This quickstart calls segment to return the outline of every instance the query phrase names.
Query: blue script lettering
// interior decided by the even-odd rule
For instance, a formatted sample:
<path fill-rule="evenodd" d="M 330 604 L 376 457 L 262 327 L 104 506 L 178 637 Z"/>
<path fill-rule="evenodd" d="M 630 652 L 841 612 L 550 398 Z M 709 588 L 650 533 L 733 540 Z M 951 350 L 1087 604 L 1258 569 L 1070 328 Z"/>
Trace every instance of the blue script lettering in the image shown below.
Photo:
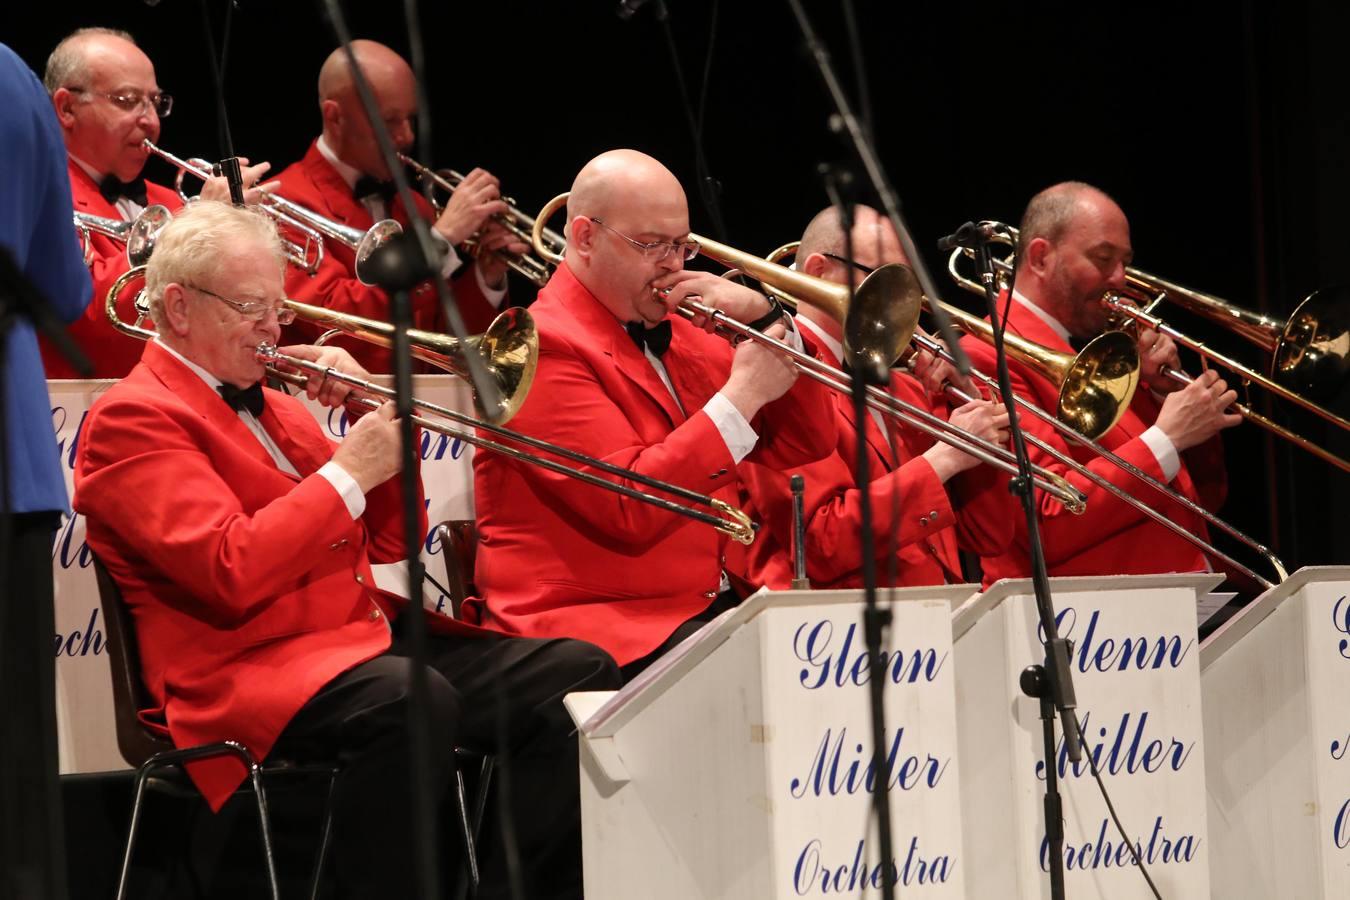
<path fill-rule="evenodd" d="M 1166 741 L 1156 738 L 1149 740 L 1145 736 L 1149 713 L 1145 711 L 1139 713 L 1131 731 L 1131 713 L 1125 712 L 1114 729 L 1114 740 L 1109 739 L 1110 731 L 1106 726 L 1099 729 L 1102 740 L 1091 746 L 1090 758 L 1100 771 L 1114 775 L 1122 772 L 1133 774 L 1140 772 L 1155 773 L 1167 766 L 1173 771 L 1179 771 L 1185 764 L 1194 748 L 1195 742 L 1185 743 L 1173 736 Z M 1076 764 L 1070 764 L 1064 737 L 1061 733 L 1057 747 L 1057 766 L 1059 777 L 1066 778 L 1070 767 L 1074 778 L 1092 770 L 1086 759 Z M 1091 715 L 1090 711 L 1082 717 L 1082 731 L 1086 742 Z M 1045 762 L 1039 760 L 1035 766 L 1036 777 L 1045 780 Z M 1103 754 L 1109 741 L 1111 745 L 1104 761 Z"/>
<path fill-rule="evenodd" d="M 1119 867 L 1136 864 L 1129 844 L 1115 838 L 1115 832 L 1108 838 L 1108 818 L 1103 818 L 1095 841 L 1088 841 L 1078 846 L 1064 842 L 1065 870 L 1080 870 Z M 1164 834 L 1162 816 L 1157 816 L 1147 846 L 1137 840 L 1133 846 L 1138 855 L 1146 864 L 1165 863 L 1188 863 L 1192 861 L 1201 841 L 1192 834 L 1170 837 Z M 1049 842 L 1043 837 L 1040 852 L 1040 864 L 1042 871 L 1049 872 Z"/>
<path fill-rule="evenodd" d="M 1340 807 L 1333 823 L 1333 842 L 1338 849 L 1344 849 L 1350 845 L 1350 821 L 1347 816 L 1350 812 L 1350 799 L 1348 799 Z"/>
<path fill-rule="evenodd" d="M 1330 754 L 1332 758 L 1339 761 L 1344 758 L 1347 747 L 1350 743 L 1350 734 L 1343 740 L 1337 739 L 1332 741 L 1330 747 Z"/>
<path fill-rule="evenodd" d="M 55 636 L 55 657 L 98 656 L 104 652 L 104 638 L 101 630 L 97 626 L 100 611 L 98 607 L 92 607 L 87 625 L 83 630 L 75 630 L 64 636 L 58 632 Z"/>
<path fill-rule="evenodd" d="M 867 888 L 880 889 L 886 884 L 918 885 L 944 883 L 949 879 L 953 866 L 950 856 L 943 854 L 927 857 L 920 855 L 917 836 L 912 836 L 904 865 L 898 868 L 894 860 L 869 865 L 865 858 L 865 841 L 858 840 L 851 864 L 831 867 L 821 861 L 821 843 L 819 839 L 811 839 L 799 854 L 794 870 L 794 891 L 800 896 L 816 893 L 855 894 Z"/>
<path fill-rule="evenodd" d="M 835 687 L 843 687 L 847 684 L 858 686 L 869 683 L 872 658 L 863 644 L 854 649 L 857 624 L 849 624 L 837 655 L 830 652 L 834 626 L 830 619 L 813 623 L 802 623 L 794 634 L 793 647 L 795 656 L 810 666 L 799 671 L 799 682 L 808 689 L 818 689 L 832 681 Z M 947 658 L 946 651 L 939 658 L 935 648 L 920 648 L 908 653 L 901 651 L 890 653 L 883 651 L 880 661 L 890 681 L 895 684 L 915 683 L 921 679 L 930 682 L 935 681 Z"/>
<path fill-rule="evenodd" d="M 842 727 L 832 741 L 833 731 L 827 728 L 803 778 L 792 778 L 789 789 L 794 798 L 800 799 L 809 793 L 817 797 L 827 794 L 833 796 L 843 793 L 852 795 L 860 791 L 874 792 L 875 776 L 869 749 L 860 743 L 850 742 L 851 751 L 845 751 L 846 727 Z M 922 785 L 932 788 L 937 786 L 950 762 L 950 757 L 940 760 L 927 753 L 922 761 L 913 753 L 900 760 L 900 750 L 905 730 L 901 727 L 895 730 L 886 759 L 886 768 L 889 773 L 887 790 L 900 789 L 908 791 Z M 845 753 L 853 758 L 845 765 Z"/>
<path fill-rule="evenodd" d="M 1098 632 L 1101 616 L 1100 610 L 1092 610 L 1082 641 L 1076 641 L 1077 668 L 1085 674 L 1090 670 L 1099 672 L 1160 669 L 1164 667 L 1179 668 L 1194 643 L 1193 637 L 1184 641 L 1181 635 L 1129 636 L 1121 638 L 1101 637 Z M 1076 624 L 1076 613 L 1071 606 L 1058 612 L 1056 620 L 1060 636 L 1070 638 Z M 1045 633 L 1038 626 L 1038 632 L 1043 642 Z"/>
<path fill-rule="evenodd" d="M 82 411 L 79 423 L 67 440 L 62 434 L 68 420 L 69 415 L 65 407 L 52 407 L 53 430 L 57 439 L 59 455 L 68 469 L 74 469 L 80 434 L 88 414 L 87 410 Z"/>
<path fill-rule="evenodd" d="M 1350 604 L 1347 604 L 1347 597 L 1343 595 L 1334 603 L 1332 615 L 1333 627 L 1341 634 L 1350 635 Z M 1350 659 L 1350 640 L 1341 638 L 1338 645 L 1339 653 L 1343 658 Z"/>
<path fill-rule="evenodd" d="M 83 569 L 91 566 L 93 561 L 92 554 L 84 540 L 79 541 L 78 547 L 74 545 L 75 528 L 80 516 L 64 516 L 60 530 L 53 537 L 53 546 L 52 555 L 62 569 L 69 569 L 73 566 Z"/>

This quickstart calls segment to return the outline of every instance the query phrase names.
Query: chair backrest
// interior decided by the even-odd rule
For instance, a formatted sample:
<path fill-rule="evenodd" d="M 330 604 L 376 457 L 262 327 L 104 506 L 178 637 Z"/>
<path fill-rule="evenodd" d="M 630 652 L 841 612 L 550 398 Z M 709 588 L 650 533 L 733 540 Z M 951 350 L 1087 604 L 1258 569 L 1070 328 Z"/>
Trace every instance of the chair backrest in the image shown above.
<path fill-rule="evenodd" d="M 436 529 L 441 545 L 446 567 L 447 587 L 450 593 L 452 616 L 457 619 L 461 618 L 461 608 L 464 600 L 476 592 L 473 580 L 478 536 L 475 522 L 471 520 L 448 520 L 440 524 Z"/>
<path fill-rule="evenodd" d="M 170 741 L 153 733 L 140 720 L 138 712 L 152 704 L 142 679 L 139 655 L 133 623 L 118 586 L 96 556 L 94 562 L 107 638 L 107 644 L 113 688 L 115 722 L 119 749 L 126 761 L 134 768 L 155 753 L 173 748 Z"/>

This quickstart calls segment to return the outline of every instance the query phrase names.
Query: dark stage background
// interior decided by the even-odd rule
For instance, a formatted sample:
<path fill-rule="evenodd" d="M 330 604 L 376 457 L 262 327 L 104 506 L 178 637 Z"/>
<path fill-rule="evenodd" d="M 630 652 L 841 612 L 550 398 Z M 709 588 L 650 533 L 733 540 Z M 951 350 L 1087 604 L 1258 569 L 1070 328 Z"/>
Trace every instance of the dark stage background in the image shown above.
<path fill-rule="evenodd" d="M 1152 5 L 857 3 L 878 146 L 922 248 L 969 218 L 1016 220 L 1031 193 L 1069 177 L 1095 183 L 1115 196 L 1131 218 L 1137 265 L 1171 279 L 1282 317 L 1307 293 L 1343 281 L 1341 216 L 1350 182 L 1344 161 L 1350 117 L 1342 103 L 1341 36 L 1350 22 L 1346 9 L 1307 0 Z M 694 230 L 714 230 L 696 186 L 693 142 L 665 40 L 648 7 L 627 24 L 617 19 L 614 1 L 500 2 L 422 4 L 436 165 L 487 167 L 529 211 L 568 186 L 579 165 L 604 148 L 635 146 L 664 160 L 688 186 Z M 843 154 L 825 127 L 828 105 L 785 2 L 670 0 L 670 24 L 694 104 L 705 95 L 703 143 L 710 172 L 720 181 L 728 242 L 760 254 L 794 237 L 825 200 L 815 166 Z M 335 43 L 316 2 L 239 0 L 225 92 L 237 151 L 280 167 L 298 158 L 319 129 L 315 84 L 318 67 Z M 156 63 L 160 85 L 177 98 L 160 143 L 181 156 L 221 154 L 199 2 L 168 0 L 159 6 L 106 1 L 9 10 L 2 37 L 39 72 L 56 40 L 78 26 L 99 24 L 129 29 Z M 1342 473 L 1244 424 L 1226 434 L 1231 485 L 1226 517 L 1277 548 L 1289 566 L 1350 561 L 1350 536 L 1332 524 L 1350 492 Z M 401 3 L 347 3 L 353 32 L 408 52 Z M 847 82 L 855 84 L 838 2 L 807 2 Z M 1260 368 L 1258 351 L 1178 312 L 1173 321 Z M 927 255 L 947 299 L 973 310 L 975 303 L 943 274 L 945 260 L 934 250 Z M 219 40 L 225 3 L 209 0 Z M 151 177 L 168 180 L 167 170 L 152 162 Z"/>

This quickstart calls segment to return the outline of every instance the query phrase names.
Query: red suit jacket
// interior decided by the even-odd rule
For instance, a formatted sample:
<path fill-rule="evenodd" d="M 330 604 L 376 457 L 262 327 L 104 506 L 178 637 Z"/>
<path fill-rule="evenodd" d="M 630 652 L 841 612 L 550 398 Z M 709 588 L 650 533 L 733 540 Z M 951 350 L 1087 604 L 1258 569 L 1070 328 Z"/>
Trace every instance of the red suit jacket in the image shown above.
<path fill-rule="evenodd" d="M 599 644 L 623 666 L 660 646 L 676 627 L 708 606 L 717 595 L 721 572 L 744 573 L 744 548 L 709 526 L 488 451 L 475 454 L 475 493 L 480 541 L 474 577 L 483 599 L 470 603 L 487 622 L 509 632 L 538 637 L 570 636 Z M 618 320 L 562 265 L 531 308 L 541 338 L 538 369 L 529 397 L 511 424 L 511 428 L 737 505 L 740 473 L 720 433 L 702 407 L 724 383 L 733 360 L 730 345 L 678 318 L 672 318 L 673 339 L 663 360 L 680 399 L 680 406 Z M 802 377 L 785 397 L 765 406 L 753 424 L 760 438 L 751 456 L 769 466 L 798 465 L 830 453 L 835 441 L 831 401 L 822 386 Z"/>
<path fill-rule="evenodd" d="M 296 265 L 287 266 L 286 289 L 289 297 L 306 303 L 382 321 L 390 321 L 389 300 L 384 290 L 362 284 L 354 275 L 354 251 L 343 244 L 324 239 L 325 260 L 313 277 Z M 355 198 L 338 171 L 320 154 L 315 141 L 304 157 L 280 173 L 277 194 L 333 221 L 363 232 L 375 224 L 366 206 Z M 485 299 L 473 273 L 473 261 L 467 258 L 452 279 L 455 296 L 470 335 L 483 332 L 499 312 Z M 437 332 L 446 332 L 434 284 L 427 282 L 413 290 L 414 327 Z M 375 374 L 392 372 L 391 352 L 383 348 L 353 339 L 341 342 L 364 367 Z M 283 342 L 311 343 L 324 329 L 301 321 L 287 327 Z M 390 217 L 406 226 L 410 222 L 399 198 L 390 201 Z M 418 215 L 427 220 L 434 219 L 434 210 L 421 194 L 415 194 Z M 283 225 L 283 235 L 295 238 Z"/>
<path fill-rule="evenodd" d="M 93 378 L 122 378 L 140 361 L 144 342 L 122 334 L 109 323 L 104 311 L 106 294 L 114 282 L 129 269 L 125 245 L 101 234 L 91 233 L 89 262 L 94 288 L 93 297 L 83 315 L 68 326 L 68 331 L 93 364 Z M 94 180 L 73 160 L 67 160 L 75 211 L 120 221 L 123 216 L 117 207 L 103 198 Z M 45 338 L 39 337 L 40 347 L 47 379 L 77 378 L 78 374 Z M 146 182 L 148 204 L 162 204 L 172 211 L 180 210 L 183 202 L 173 190 Z M 118 309 L 124 321 L 135 321 L 134 299 L 143 283 L 138 282 L 127 289 L 119 299 Z"/>
<path fill-rule="evenodd" d="M 297 710 L 333 677 L 383 652 L 391 643 L 387 617 L 397 614 L 398 600 L 375 590 L 370 564 L 404 557 L 397 477 L 369 492 L 363 518 L 353 522 L 341 497 L 317 471 L 335 450 L 310 413 L 295 399 L 267 389 L 262 425 L 303 477 L 283 473 L 238 416 L 196 375 L 157 344 L 150 343 L 139 366 L 92 405 L 77 454 L 74 507 L 87 517 L 87 542 L 120 587 L 138 633 L 144 683 L 156 703 L 141 715 L 150 724 L 164 726 L 177 747 L 235 738 L 263 758 Z M 191 775 L 212 807 L 218 809 L 246 774 L 233 758 L 192 764 Z M 444 617 L 431 617 L 441 633 L 477 630 Z"/>
<path fill-rule="evenodd" d="M 887 438 L 869 413 L 866 418 L 866 439 L 871 452 L 869 460 L 871 500 L 879 584 L 899 586 L 942 584 L 962 581 L 958 545 L 983 556 L 1004 551 L 1012 540 L 1014 507 L 1007 501 L 1006 476 L 984 465 L 952 479 L 956 507 L 931 465 L 920 455 L 935 443 L 930 437 L 885 418 L 896 441 L 900 457 L 897 465 Z M 764 527 L 750 551 L 749 581 L 776 589 L 788 589 L 793 575 L 791 551 L 793 520 L 790 480 L 795 473 L 804 476 L 807 572 L 814 588 L 846 588 L 862 586 L 861 521 L 860 496 L 855 477 L 857 438 L 851 397 L 833 394 L 838 442 L 834 452 L 820 461 L 787 469 L 746 462 L 740 469 L 747 496 L 747 512 L 762 519 Z M 899 399 L 947 418 L 946 406 L 933 407 L 921 385 L 911 375 L 894 372 L 890 391 Z M 821 347 L 820 357 L 838 367 L 841 363 L 829 347 Z M 898 547 L 894 558 L 888 552 L 893 536 Z M 894 582 L 888 577 L 893 563 L 897 569 Z"/>
<path fill-rule="evenodd" d="M 1205 556 L 1191 544 L 1029 444 L 1030 461 L 1062 475 L 1087 495 L 1087 510 L 1076 516 L 1039 491 L 1040 527 L 1050 576 L 1163 573 L 1206 570 Z M 1217 438 L 1181 454 L 1182 467 L 1169 486 L 1211 510 L 1219 508 L 1227 492 L 1221 440 Z M 1140 436 L 1156 419 L 1161 405 L 1142 384 L 1119 424 L 1099 440 L 1102 445 L 1162 481 L 1161 466 Z M 1110 462 L 1075 444 L 1071 457 L 1193 532 L 1207 535 L 1203 521 Z M 1016 539 L 1007 553 L 982 560 L 987 581 L 1030 575 L 1025 519 L 1016 516 Z M 1009 331 L 1056 351 L 1073 353 L 1072 348 L 1032 311 L 1013 301 L 1008 310 Z M 1014 391 L 1052 414 L 1056 408 L 1059 388 L 1010 359 L 1011 380 Z M 976 368 L 996 376 L 992 346 L 969 336 L 962 343 Z M 1024 429 L 1060 450 L 1069 450 L 1069 443 L 1050 427 L 1026 414 L 1019 417 Z M 998 301 L 1003 310 L 1006 297 Z"/>

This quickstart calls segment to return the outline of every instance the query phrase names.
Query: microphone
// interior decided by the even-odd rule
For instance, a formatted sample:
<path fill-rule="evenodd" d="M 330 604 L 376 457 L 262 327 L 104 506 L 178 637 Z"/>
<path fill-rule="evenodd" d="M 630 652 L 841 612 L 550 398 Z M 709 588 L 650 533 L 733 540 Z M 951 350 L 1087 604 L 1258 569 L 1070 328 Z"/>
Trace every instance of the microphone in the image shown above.
<path fill-rule="evenodd" d="M 651 0 L 620 0 L 615 11 L 618 17 L 623 21 L 631 21 L 641 8 Z M 663 3 L 657 0 L 656 5 L 656 14 L 659 21 L 664 21 L 666 17 L 666 11 Z"/>
<path fill-rule="evenodd" d="M 937 243 L 938 249 L 945 252 L 958 248 L 973 248 L 983 241 L 987 241 L 1000 236 L 1007 236 L 1006 230 L 1001 226 L 995 223 L 984 221 L 979 223 L 967 222 L 962 225 L 952 234 L 940 238 Z"/>

